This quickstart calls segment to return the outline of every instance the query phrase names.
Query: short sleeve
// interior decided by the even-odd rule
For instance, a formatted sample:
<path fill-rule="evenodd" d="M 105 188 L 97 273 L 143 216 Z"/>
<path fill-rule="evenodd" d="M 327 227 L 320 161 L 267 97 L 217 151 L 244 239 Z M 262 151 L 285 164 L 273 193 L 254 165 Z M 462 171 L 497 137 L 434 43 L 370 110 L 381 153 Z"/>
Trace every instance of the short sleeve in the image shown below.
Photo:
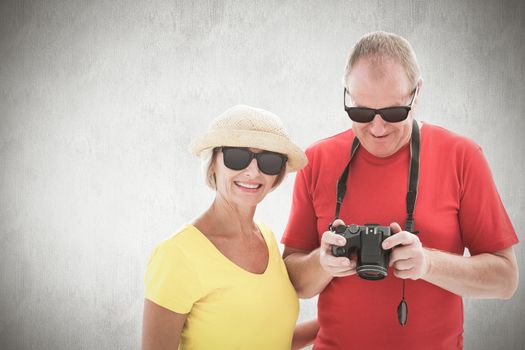
<path fill-rule="evenodd" d="M 295 178 L 291 210 L 287 225 L 281 241 L 284 245 L 292 248 L 310 251 L 319 247 L 319 239 L 317 233 L 317 224 L 316 215 L 308 186 L 311 175 L 311 163 L 309 160 L 309 164 L 298 172 Z"/>
<path fill-rule="evenodd" d="M 144 280 L 145 284 L 145 298 L 155 303 L 172 311 L 183 314 L 189 313 L 193 305 L 201 296 L 199 278 L 185 254 L 173 244 L 161 244 L 153 252 L 149 260 L 146 273 Z"/>
<path fill-rule="evenodd" d="M 480 148 L 476 147 L 471 149 L 466 155 L 465 162 L 461 175 L 462 189 L 459 213 L 459 217 L 464 243 L 472 255 L 494 252 L 512 246 L 518 242 L 515 231 L 498 193 L 488 164 Z"/>

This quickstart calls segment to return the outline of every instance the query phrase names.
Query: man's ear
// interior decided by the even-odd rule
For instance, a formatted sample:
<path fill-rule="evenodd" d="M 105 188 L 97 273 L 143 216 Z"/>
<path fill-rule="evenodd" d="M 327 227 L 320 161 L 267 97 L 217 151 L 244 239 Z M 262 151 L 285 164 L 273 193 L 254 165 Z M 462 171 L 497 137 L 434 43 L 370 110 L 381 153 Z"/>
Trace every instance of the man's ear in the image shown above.
<path fill-rule="evenodd" d="M 420 77 L 417 82 L 416 87 L 417 85 L 417 96 L 415 96 L 413 105 L 417 105 L 418 103 L 419 98 L 423 84 L 423 78 Z"/>
<path fill-rule="evenodd" d="M 421 76 L 418 80 L 417 85 L 418 95 L 419 95 L 423 85 L 423 81 L 424 82 L 422 77 Z"/>

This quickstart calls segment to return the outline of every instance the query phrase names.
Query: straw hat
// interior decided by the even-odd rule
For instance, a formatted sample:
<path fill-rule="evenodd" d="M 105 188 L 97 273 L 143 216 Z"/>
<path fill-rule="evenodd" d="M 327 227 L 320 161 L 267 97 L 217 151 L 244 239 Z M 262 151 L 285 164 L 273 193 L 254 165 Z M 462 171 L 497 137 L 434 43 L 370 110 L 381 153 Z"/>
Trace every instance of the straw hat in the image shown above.
<path fill-rule="evenodd" d="M 255 148 L 279 153 L 286 154 L 288 158 L 287 165 L 287 172 L 291 172 L 299 170 L 307 164 L 307 159 L 304 152 L 297 146 L 291 142 L 287 133 L 279 117 L 272 113 L 265 110 L 244 105 L 237 105 L 227 110 L 213 120 L 206 133 L 194 140 L 190 146 L 192 153 L 198 156 L 202 151 L 206 149 L 224 146 Z"/>

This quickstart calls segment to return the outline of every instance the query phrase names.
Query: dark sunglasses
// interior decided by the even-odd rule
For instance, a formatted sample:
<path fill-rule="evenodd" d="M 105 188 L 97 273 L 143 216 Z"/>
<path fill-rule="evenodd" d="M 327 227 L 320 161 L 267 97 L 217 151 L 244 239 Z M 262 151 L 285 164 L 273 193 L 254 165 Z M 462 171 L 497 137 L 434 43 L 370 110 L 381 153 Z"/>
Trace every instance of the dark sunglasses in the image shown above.
<path fill-rule="evenodd" d="M 412 98 L 408 106 L 398 106 L 390 107 L 379 109 L 375 109 L 364 107 L 348 107 L 346 104 L 346 96 L 348 91 L 345 86 L 344 93 L 344 107 L 350 119 L 355 122 L 362 123 L 366 123 L 371 122 L 374 118 L 377 113 L 387 122 L 394 123 L 400 122 L 406 119 L 410 110 L 416 95 L 417 85 L 412 92 Z"/>
<path fill-rule="evenodd" d="M 241 170 L 247 168 L 253 159 L 256 159 L 259 170 L 265 174 L 270 175 L 275 175 L 279 174 L 285 165 L 287 160 L 287 156 L 282 154 L 268 151 L 264 151 L 257 153 L 252 152 L 246 148 L 232 147 L 221 147 L 223 155 L 224 165 L 230 169 L 235 170 Z"/>

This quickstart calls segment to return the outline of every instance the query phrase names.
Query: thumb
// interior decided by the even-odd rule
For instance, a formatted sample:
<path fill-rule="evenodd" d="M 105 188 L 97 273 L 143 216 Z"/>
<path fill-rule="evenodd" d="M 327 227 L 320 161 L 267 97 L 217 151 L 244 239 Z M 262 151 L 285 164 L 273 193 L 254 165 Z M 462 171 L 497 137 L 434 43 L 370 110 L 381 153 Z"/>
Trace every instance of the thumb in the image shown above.
<path fill-rule="evenodd" d="M 334 228 L 338 226 L 345 225 L 344 221 L 340 219 L 337 219 L 333 221 L 332 224 L 332 225 Z"/>
<path fill-rule="evenodd" d="M 401 227 L 400 226 L 397 222 L 394 222 L 390 224 L 390 227 L 393 234 L 394 232 L 394 234 L 402 231 Z"/>

